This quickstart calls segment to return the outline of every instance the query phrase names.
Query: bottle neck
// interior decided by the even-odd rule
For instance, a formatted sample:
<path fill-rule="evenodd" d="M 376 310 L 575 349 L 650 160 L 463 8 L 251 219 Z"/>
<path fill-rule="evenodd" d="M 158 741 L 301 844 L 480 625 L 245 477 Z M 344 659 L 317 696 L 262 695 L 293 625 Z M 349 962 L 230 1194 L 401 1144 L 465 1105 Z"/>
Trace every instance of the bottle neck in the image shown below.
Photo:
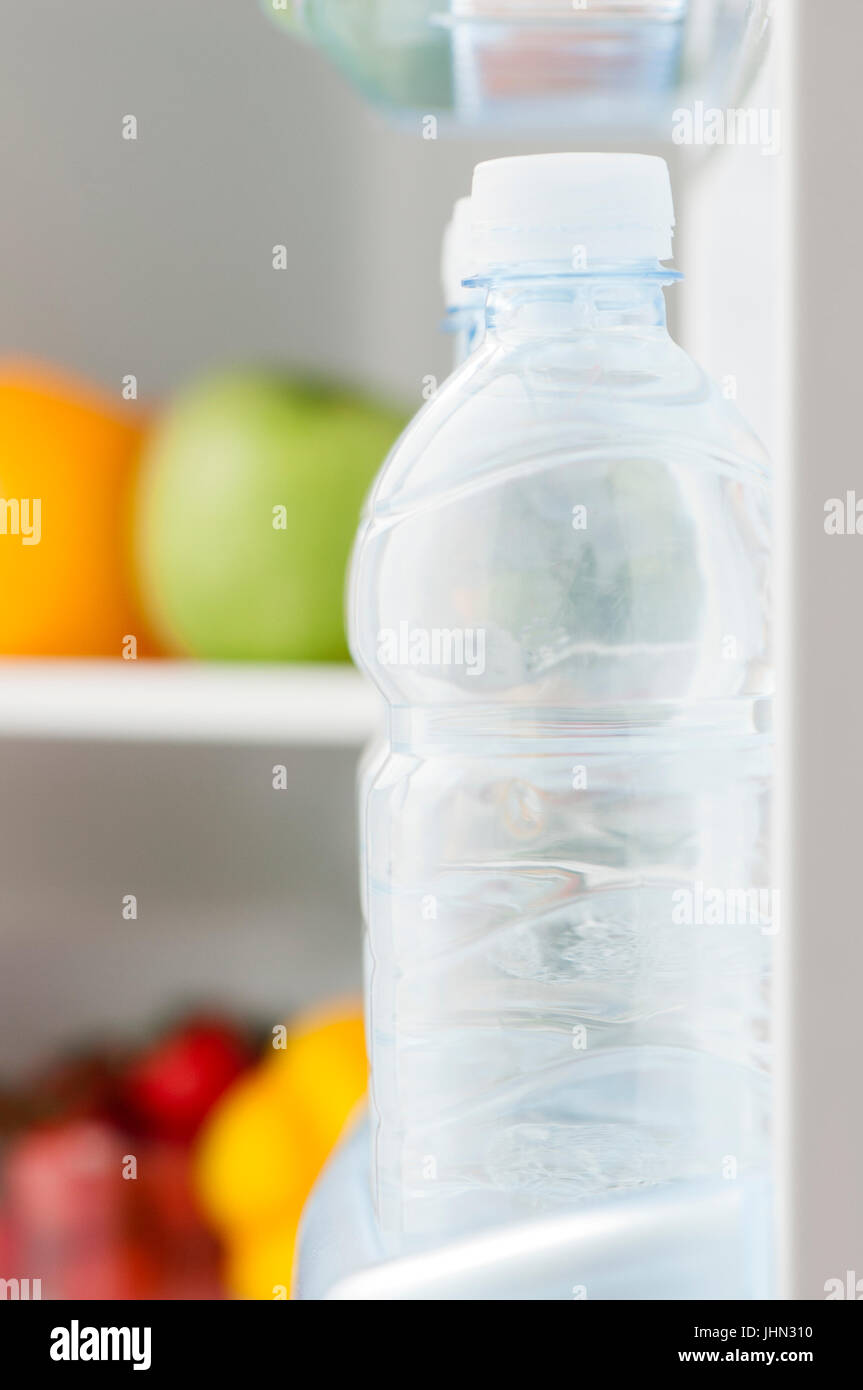
<path fill-rule="evenodd" d="M 556 338 L 583 332 L 610 331 L 631 328 L 667 333 L 667 324 L 664 285 L 682 277 L 652 262 L 649 266 L 621 264 L 597 270 L 523 276 L 517 274 L 491 275 L 482 282 L 486 288 L 486 324 L 488 335 L 499 339 Z"/>

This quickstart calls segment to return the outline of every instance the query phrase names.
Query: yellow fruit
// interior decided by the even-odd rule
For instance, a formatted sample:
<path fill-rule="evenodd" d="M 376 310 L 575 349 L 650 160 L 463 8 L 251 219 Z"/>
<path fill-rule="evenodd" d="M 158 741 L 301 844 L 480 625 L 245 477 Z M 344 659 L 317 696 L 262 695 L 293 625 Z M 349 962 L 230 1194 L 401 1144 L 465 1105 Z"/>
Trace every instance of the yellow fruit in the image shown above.
<path fill-rule="evenodd" d="M 249 1072 L 220 1100 L 206 1123 L 198 1144 L 195 1163 L 197 1192 L 202 1208 L 215 1228 L 227 1236 L 266 1226 L 279 1213 L 298 1211 L 318 1169 L 315 1157 L 304 1137 L 302 1117 L 266 1067 Z"/>
<path fill-rule="evenodd" d="M 274 1051 L 265 1066 L 268 1074 L 276 1078 L 282 1091 L 308 1118 L 310 1136 L 317 1141 L 318 1161 L 321 1165 L 336 1142 L 352 1112 L 366 1091 L 368 1072 L 362 1015 L 355 1007 L 348 1013 L 343 1006 L 313 1011 L 302 1016 L 289 1027 L 286 1049 Z"/>
<path fill-rule="evenodd" d="M 240 1238 L 234 1242 L 228 1252 L 224 1272 L 225 1281 L 229 1291 L 236 1299 L 275 1300 L 290 1297 L 296 1238 L 300 1212 L 298 1211 L 280 1219 L 271 1227 Z"/>
<path fill-rule="evenodd" d="M 231 1290 L 240 1298 L 274 1298 L 273 1288 L 290 1282 L 289 1258 L 301 1208 L 321 1167 L 366 1088 L 367 1072 L 362 1017 L 342 1008 L 306 1014 L 289 1030 L 286 1049 L 269 1049 L 265 1060 L 237 1083 L 214 1108 L 200 1137 L 196 1157 L 196 1188 L 201 1206 L 214 1228 L 224 1236 L 229 1248 L 229 1278 Z"/>

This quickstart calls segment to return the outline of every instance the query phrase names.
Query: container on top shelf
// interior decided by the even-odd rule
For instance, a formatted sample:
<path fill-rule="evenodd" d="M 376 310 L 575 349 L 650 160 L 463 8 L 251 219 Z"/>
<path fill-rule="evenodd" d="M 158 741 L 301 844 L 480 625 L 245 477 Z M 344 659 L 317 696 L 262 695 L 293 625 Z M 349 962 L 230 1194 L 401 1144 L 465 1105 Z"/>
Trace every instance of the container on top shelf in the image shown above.
<path fill-rule="evenodd" d="M 623 134 L 636 131 L 641 138 L 670 139 L 671 112 L 692 94 L 709 105 L 732 106 L 760 59 L 768 22 L 769 0 L 555 0 L 353 0 L 290 0 L 276 7 L 271 0 L 261 1 L 274 20 L 314 42 L 367 98 L 409 123 L 434 118 L 455 132 L 490 128 Z"/>

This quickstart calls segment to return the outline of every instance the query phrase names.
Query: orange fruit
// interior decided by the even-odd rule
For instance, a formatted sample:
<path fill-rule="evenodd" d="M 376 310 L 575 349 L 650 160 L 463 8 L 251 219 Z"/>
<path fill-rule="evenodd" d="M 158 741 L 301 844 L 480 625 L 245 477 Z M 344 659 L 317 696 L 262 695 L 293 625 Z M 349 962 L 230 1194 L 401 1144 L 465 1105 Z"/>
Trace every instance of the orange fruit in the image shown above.
<path fill-rule="evenodd" d="M 134 405 L 106 400 L 76 380 L 32 363 L 0 361 L 0 653 L 30 655 L 122 656 L 125 637 L 137 638 L 139 654 L 148 646 L 127 567 L 130 491 L 144 430 Z"/>

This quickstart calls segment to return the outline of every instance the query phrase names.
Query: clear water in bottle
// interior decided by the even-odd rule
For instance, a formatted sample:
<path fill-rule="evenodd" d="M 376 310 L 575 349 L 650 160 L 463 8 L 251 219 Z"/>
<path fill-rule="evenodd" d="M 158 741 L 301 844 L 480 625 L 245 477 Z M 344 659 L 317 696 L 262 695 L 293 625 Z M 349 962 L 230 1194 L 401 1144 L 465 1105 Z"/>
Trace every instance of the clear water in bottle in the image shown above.
<path fill-rule="evenodd" d="M 761 448 L 735 409 L 667 333 L 664 297 L 673 221 L 668 171 L 662 159 L 623 155 L 547 155 L 492 161 L 476 169 L 471 210 L 475 282 L 486 291 L 486 337 L 411 423 L 386 462 L 367 505 L 354 552 L 349 606 L 353 653 L 388 703 L 388 740 L 360 785 L 374 1185 L 380 1229 L 390 1249 L 402 1250 L 636 1189 L 757 1177 L 769 1164 L 769 972 L 778 911 L 769 883 L 770 694 L 769 468 Z"/>

